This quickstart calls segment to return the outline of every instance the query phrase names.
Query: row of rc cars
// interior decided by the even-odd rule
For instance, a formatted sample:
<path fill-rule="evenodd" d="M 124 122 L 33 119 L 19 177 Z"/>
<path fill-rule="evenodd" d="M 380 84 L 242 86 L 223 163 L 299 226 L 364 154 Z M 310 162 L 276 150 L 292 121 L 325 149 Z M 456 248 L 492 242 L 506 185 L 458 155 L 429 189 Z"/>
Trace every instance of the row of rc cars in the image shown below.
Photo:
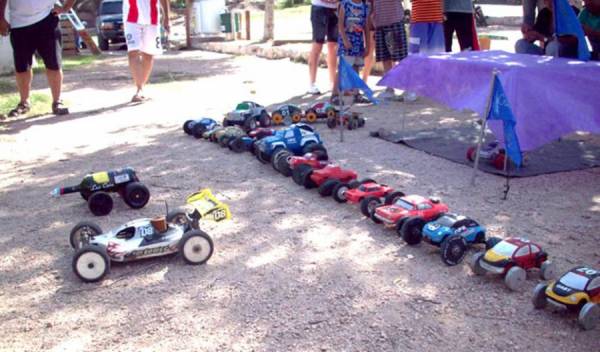
<path fill-rule="evenodd" d="M 376 223 L 391 229 L 410 246 L 425 242 L 440 248 L 440 257 L 445 264 L 451 266 L 462 262 L 470 248 L 481 248 L 469 259 L 469 266 L 475 275 L 495 274 L 501 276 L 509 290 L 522 290 L 529 271 L 536 271 L 545 282 L 538 285 L 534 291 L 533 304 L 539 310 L 548 304 L 561 309 L 578 311 L 578 324 L 585 329 L 593 329 L 600 322 L 600 274 L 597 270 L 586 267 L 576 267 L 556 280 L 557 268 L 540 245 L 523 238 L 510 238 L 502 239 L 486 236 L 486 229 L 476 221 L 466 216 L 449 212 L 449 207 L 436 197 L 424 197 L 417 195 L 407 195 L 399 190 L 371 179 L 359 179 L 357 172 L 342 167 L 330 161 L 326 150 L 319 135 L 311 126 L 300 123 L 278 131 L 250 133 L 242 137 L 217 137 L 222 146 L 229 144 L 230 150 L 239 151 L 230 144 L 239 138 L 250 138 L 243 144 L 263 163 L 270 163 L 274 169 L 283 175 L 292 178 L 295 183 L 308 189 L 316 189 L 321 196 L 333 198 L 336 202 L 356 204 L 363 215 Z"/>

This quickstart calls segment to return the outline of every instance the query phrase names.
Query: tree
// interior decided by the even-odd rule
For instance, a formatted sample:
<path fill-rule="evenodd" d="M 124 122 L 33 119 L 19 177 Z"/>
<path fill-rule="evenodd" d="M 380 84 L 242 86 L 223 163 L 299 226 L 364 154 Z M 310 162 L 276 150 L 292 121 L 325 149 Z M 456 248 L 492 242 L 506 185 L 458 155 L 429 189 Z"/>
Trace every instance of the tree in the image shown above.
<path fill-rule="evenodd" d="M 265 7 L 264 26 L 264 30 L 263 41 L 274 40 L 274 0 L 265 0 Z"/>

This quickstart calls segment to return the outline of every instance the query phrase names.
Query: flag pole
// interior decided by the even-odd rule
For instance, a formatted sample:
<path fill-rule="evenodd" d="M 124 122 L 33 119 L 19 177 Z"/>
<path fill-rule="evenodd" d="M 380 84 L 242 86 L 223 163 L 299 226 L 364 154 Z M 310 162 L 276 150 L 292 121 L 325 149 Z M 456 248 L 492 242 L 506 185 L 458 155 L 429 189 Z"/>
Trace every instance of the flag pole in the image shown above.
<path fill-rule="evenodd" d="M 494 90 L 495 79 L 498 73 L 498 72 L 495 68 L 492 73 L 492 77 L 490 85 L 489 93 L 486 105 L 485 114 L 483 117 L 483 122 L 477 144 L 476 153 L 473 169 L 473 172 L 471 180 L 471 185 L 474 186 L 480 158 L 480 152 L 482 143 L 485 136 L 485 131 L 487 126 L 487 122 L 489 114 L 491 107 Z"/>

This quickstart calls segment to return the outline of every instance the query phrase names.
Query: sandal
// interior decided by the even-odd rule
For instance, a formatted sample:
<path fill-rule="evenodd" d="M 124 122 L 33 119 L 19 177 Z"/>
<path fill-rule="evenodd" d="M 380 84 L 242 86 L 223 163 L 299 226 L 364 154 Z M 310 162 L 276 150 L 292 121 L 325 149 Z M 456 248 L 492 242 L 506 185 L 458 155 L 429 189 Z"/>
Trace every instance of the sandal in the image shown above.
<path fill-rule="evenodd" d="M 29 102 L 20 102 L 17 106 L 8 113 L 8 117 L 17 117 L 17 116 L 25 114 L 29 112 L 31 108 Z"/>
<path fill-rule="evenodd" d="M 69 114 L 69 110 L 68 108 L 64 106 L 63 102 L 59 100 L 60 101 L 53 102 L 52 105 L 52 111 L 54 115 L 65 115 Z"/>

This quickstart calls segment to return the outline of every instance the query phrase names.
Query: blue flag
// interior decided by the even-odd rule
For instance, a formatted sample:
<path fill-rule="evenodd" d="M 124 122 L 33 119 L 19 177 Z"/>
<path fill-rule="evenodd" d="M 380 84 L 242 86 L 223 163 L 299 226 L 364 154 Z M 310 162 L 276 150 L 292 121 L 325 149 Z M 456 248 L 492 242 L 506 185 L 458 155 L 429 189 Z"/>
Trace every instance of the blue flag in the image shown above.
<path fill-rule="evenodd" d="M 358 89 L 362 90 L 365 95 L 369 98 L 369 100 L 375 104 L 379 102 L 373 97 L 373 92 L 354 70 L 350 64 L 341 56 L 339 58 L 339 67 L 338 71 L 339 75 L 339 90 L 342 91 L 354 89 Z"/>
<path fill-rule="evenodd" d="M 578 41 L 578 58 L 583 61 L 588 61 L 590 58 L 590 53 L 582 26 L 579 21 L 573 9 L 567 0 L 554 0 L 554 16 L 555 32 L 557 36 L 566 35 L 572 35 L 577 37 Z"/>
<path fill-rule="evenodd" d="M 520 167 L 522 163 L 522 154 L 518 138 L 515 130 L 516 120 L 513 114 L 501 83 L 498 76 L 494 76 L 493 90 L 491 100 L 490 109 L 488 113 L 487 120 L 499 120 L 503 122 L 504 142 L 507 156 L 512 160 L 517 167 Z"/>

